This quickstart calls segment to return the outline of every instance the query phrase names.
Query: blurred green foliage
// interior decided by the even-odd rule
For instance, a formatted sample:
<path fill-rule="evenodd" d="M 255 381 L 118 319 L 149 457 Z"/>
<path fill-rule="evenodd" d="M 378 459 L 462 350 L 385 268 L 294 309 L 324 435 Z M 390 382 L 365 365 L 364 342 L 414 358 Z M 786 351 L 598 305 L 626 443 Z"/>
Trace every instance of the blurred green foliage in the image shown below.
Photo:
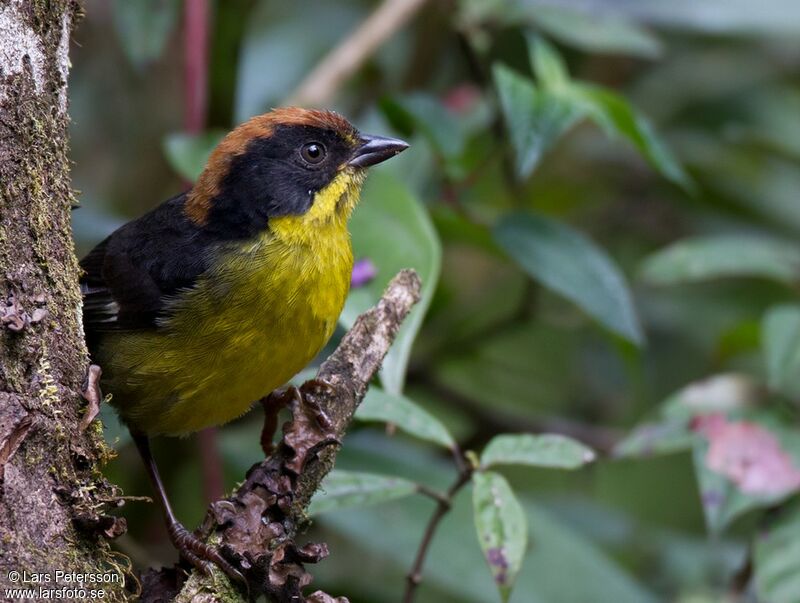
<path fill-rule="evenodd" d="M 333 474 L 312 507 L 317 519 L 308 538 L 328 541 L 333 555 L 314 570 L 317 586 L 363 603 L 398 600 L 433 505 L 417 485 L 444 491 L 455 477 L 451 453 L 468 449 L 478 468 L 471 496 L 462 491 L 435 536 L 417 600 L 479 603 L 499 599 L 492 576 L 512 602 L 762 601 L 800 602 L 798 500 L 800 368 L 800 7 L 790 0 L 674 0 L 451 0 L 429 3 L 410 25 L 396 33 L 338 92 L 334 105 L 365 131 L 405 136 L 413 147 L 372 174 L 352 223 L 355 254 L 376 264 L 376 280 L 352 292 L 342 319 L 344 328 L 374 300 L 398 268 L 414 266 L 424 278 L 424 294 L 358 415 Z M 213 7 L 208 132 L 191 137 L 182 133 L 180 2 L 88 2 L 72 58 L 71 102 L 74 179 L 83 205 L 75 214 L 76 243 L 81 254 L 121 223 L 166 199 L 195 177 L 220 134 L 240 121 L 281 104 L 313 66 L 369 14 L 375 4 L 365 0 L 216 2 Z M 205 512 L 196 442 L 191 440 L 159 440 L 155 449 L 180 518 L 194 526 Z M 136 502 L 125 509 L 131 528 L 119 547 L 141 567 L 172 560 L 156 509 Z M 219 443 L 229 489 L 260 456 L 258 411 L 220 430 Z M 150 493 L 145 476 L 124 432 L 104 408 L 107 432 L 121 453 L 109 473 L 130 495 Z M 497 547 L 503 548 L 504 570 L 495 563 Z M 727 453 L 721 466 L 712 450 Z"/>

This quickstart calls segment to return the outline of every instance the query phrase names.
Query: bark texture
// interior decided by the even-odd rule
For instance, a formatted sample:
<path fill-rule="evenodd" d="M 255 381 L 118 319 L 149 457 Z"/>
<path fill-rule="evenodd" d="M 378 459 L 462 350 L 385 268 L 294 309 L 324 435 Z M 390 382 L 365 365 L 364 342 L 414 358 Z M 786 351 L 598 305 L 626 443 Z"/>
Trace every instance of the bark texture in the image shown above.
<path fill-rule="evenodd" d="M 81 301 L 78 286 L 78 267 L 72 244 L 70 214 L 74 201 L 69 179 L 67 93 L 69 39 L 81 7 L 72 0 L 0 0 L 0 589 L 40 585 L 13 578 L 13 572 L 39 572 L 50 576 L 47 588 L 66 586 L 56 580 L 55 571 L 87 573 L 110 572 L 122 578 L 122 566 L 111 553 L 104 536 L 114 535 L 124 528 L 122 522 L 106 515 L 104 510 L 119 503 L 118 493 L 105 483 L 98 470 L 110 454 L 103 442 L 98 421 L 81 431 L 79 424 L 86 405 L 79 393 L 88 365 L 80 318 Z M 107 600 L 125 599 L 122 579 L 103 584 Z"/>
<path fill-rule="evenodd" d="M 371 381 L 377 373 L 405 317 L 420 297 L 420 280 L 414 271 L 404 269 L 392 280 L 378 304 L 360 316 L 337 348 L 319 369 L 316 380 L 301 386 L 304 401 L 296 397 L 292 406 L 292 420 L 284 425 L 282 439 L 272 455 L 249 470 L 244 482 L 231 497 L 212 503 L 203 528 L 208 540 L 220 546 L 222 553 L 241 568 L 248 581 L 250 598 L 266 594 L 268 600 L 283 603 L 345 603 L 347 599 L 316 592 L 306 597 L 302 592 L 312 579 L 303 565 L 321 560 L 328 552 L 325 544 L 297 544 L 296 537 L 308 524 L 306 512 L 310 500 L 333 465 L 342 439 Z M 147 575 L 144 580 L 144 601 L 162 601 L 174 597 L 177 602 L 241 601 L 247 598 L 240 585 L 234 587 L 218 569 L 207 576 L 193 572 L 178 594 L 173 574 L 164 570 Z M 320 382 L 326 382 L 331 387 L 319 387 Z M 320 410 L 327 420 L 320 420 Z"/>

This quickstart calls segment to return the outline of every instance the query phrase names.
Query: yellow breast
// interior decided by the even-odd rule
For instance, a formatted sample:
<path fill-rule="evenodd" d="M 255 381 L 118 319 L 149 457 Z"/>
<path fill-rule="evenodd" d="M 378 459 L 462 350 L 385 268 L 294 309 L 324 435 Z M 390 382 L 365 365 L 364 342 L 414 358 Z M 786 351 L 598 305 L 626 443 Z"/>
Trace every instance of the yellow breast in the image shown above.
<path fill-rule="evenodd" d="M 183 434 L 228 421 L 244 413 L 253 402 L 281 386 L 313 359 L 332 335 L 349 290 L 353 260 L 346 214 L 316 203 L 306 215 L 271 219 L 270 231 L 251 243 L 226 250 L 210 272 L 175 302 L 173 315 L 159 332 L 118 335 L 102 343 L 114 352 L 110 357 L 114 403 L 131 426 L 147 433 Z M 351 190 L 348 186 L 330 196 L 331 203 L 339 203 Z"/>

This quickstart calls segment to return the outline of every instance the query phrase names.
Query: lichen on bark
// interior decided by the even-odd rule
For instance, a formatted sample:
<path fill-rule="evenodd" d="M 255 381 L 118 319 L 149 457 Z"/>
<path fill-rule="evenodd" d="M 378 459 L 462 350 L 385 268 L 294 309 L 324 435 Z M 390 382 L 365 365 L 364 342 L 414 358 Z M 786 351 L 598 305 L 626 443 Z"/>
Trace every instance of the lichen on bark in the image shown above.
<path fill-rule="evenodd" d="M 106 515 L 106 509 L 119 503 L 119 493 L 104 480 L 99 469 L 111 454 L 95 425 L 81 432 L 78 425 L 85 405 L 79 394 L 88 364 L 80 317 L 81 309 L 77 261 L 73 249 L 70 214 L 75 201 L 69 179 L 67 94 L 68 40 L 81 6 L 72 0 L 0 0 L 0 588 L 31 586 L 9 581 L 9 571 L 43 572 L 54 579 L 55 571 L 90 573 L 109 571 L 121 574 L 125 564 L 112 554 L 103 534 L 118 533 L 123 524 Z M 122 581 L 104 585 L 107 601 L 127 598 Z"/>

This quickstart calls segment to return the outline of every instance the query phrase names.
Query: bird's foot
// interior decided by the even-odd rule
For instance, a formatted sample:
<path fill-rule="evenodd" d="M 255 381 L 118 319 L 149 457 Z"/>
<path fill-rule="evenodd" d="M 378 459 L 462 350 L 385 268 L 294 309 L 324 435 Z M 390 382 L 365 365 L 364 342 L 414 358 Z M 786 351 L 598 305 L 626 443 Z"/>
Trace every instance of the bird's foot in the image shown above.
<path fill-rule="evenodd" d="M 232 580 L 247 587 L 247 581 L 239 571 L 223 558 L 218 549 L 202 541 L 194 534 L 190 532 L 181 524 L 173 521 L 168 527 L 170 539 L 183 558 L 204 575 L 209 576 L 212 563 L 218 567 Z"/>
<path fill-rule="evenodd" d="M 333 426 L 333 422 L 327 414 L 321 407 L 317 399 L 320 396 L 332 396 L 335 392 L 335 386 L 330 382 L 323 379 L 316 378 L 305 382 L 301 385 L 298 391 L 298 397 L 313 414 L 319 426 L 324 430 L 330 430 Z"/>
<path fill-rule="evenodd" d="M 294 454 L 285 463 L 285 468 L 299 475 L 308 461 L 318 455 L 325 446 L 340 444 L 334 423 L 322 407 L 321 402 L 329 400 L 335 389 L 333 385 L 323 380 L 315 379 L 306 382 L 298 388 L 287 389 L 287 394 L 291 395 L 291 409 L 294 419 L 284 427 L 284 441 Z"/>
<path fill-rule="evenodd" d="M 295 416 L 301 411 L 309 415 L 321 430 L 328 432 L 333 428 L 333 422 L 325 411 L 321 408 L 318 398 L 322 396 L 331 396 L 335 391 L 335 386 L 326 380 L 320 379 L 313 379 L 303 383 L 300 387 L 290 385 L 285 390 L 272 393 L 260 401 L 265 409 L 265 419 L 261 435 L 261 446 L 266 456 L 270 456 L 275 450 L 273 439 L 278 427 L 278 415 L 281 409 L 289 407 Z"/>

